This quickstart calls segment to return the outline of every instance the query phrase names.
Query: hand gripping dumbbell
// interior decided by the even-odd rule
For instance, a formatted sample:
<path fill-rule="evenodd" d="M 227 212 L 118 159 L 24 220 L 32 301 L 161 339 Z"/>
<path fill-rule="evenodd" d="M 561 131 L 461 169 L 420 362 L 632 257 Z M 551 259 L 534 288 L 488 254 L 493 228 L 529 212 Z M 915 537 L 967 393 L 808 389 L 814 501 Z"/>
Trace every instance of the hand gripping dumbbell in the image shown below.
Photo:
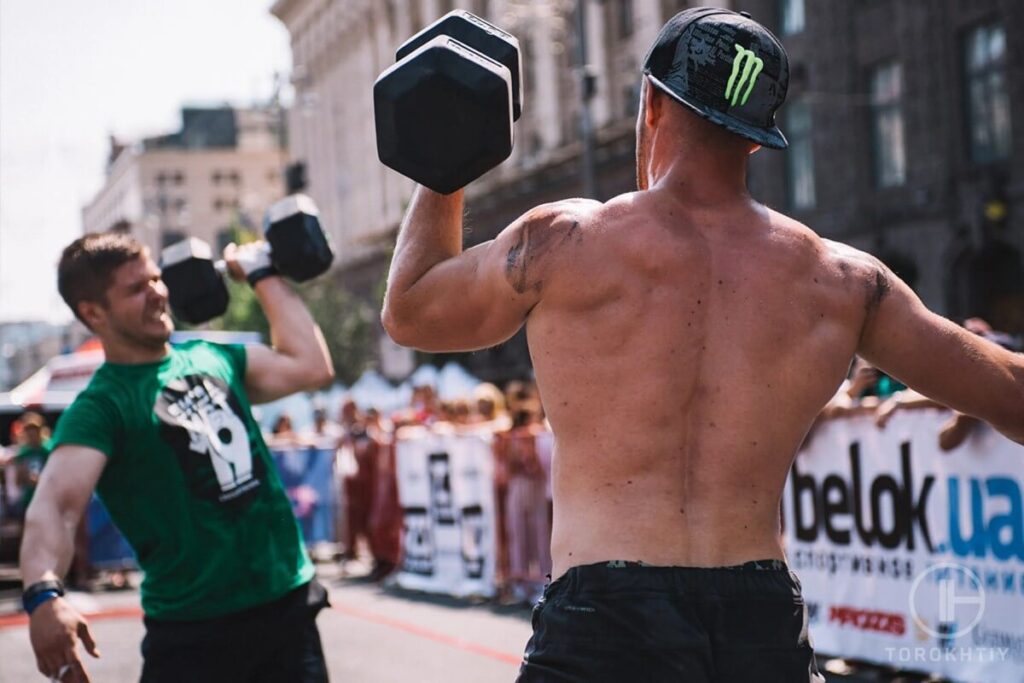
<path fill-rule="evenodd" d="M 398 62 L 380 75 L 374 86 L 375 123 L 379 159 L 387 166 L 437 192 L 448 195 L 499 164 L 510 155 L 513 144 L 513 122 L 522 112 L 521 58 L 517 39 L 469 12 L 457 10 L 449 13 L 408 40 L 397 51 Z"/>
<path fill-rule="evenodd" d="M 264 220 L 264 234 L 266 241 L 259 244 L 253 269 L 247 271 L 247 278 L 252 285 L 266 276 L 279 273 L 299 282 L 310 280 L 328 270 L 333 260 L 334 254 L 320 225 L 315 204 L 306 195 L 293 195 L 277 202 L 269 208 Z M 226 270 L 224 261 L 213 261 L 211 246 L 196 238 L 190 238 L 163 249 L 161 256 L 162 277 L 168 288 L 171 310 L 177 318 L 191 324 L 202 323 L 225 313 L 228 302 L 228 294 L 223 275 Z"/>

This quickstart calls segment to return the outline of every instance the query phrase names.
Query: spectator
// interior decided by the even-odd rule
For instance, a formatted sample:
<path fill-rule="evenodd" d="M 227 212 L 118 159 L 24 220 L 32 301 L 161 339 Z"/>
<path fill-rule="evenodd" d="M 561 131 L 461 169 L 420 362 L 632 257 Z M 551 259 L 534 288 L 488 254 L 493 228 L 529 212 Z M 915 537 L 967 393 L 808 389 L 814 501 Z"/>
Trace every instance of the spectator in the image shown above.
<path fill-rule="evenodd" d="M 511 422 L 505 409 L 505 398 L 501 391 L 491 383 L 481 383 L 474 391 L 474 399 L 476 403 L 476 412 L 475 421 L 482 427 L 489 427 L 495 431 L 504 431 L 510 428 Z"/>
<path fill-rule="evenodd" d="M 368 546 L 373 560 L 373 566 L 367 578 L 374 579 L 382 578 L 395 568 L 397 559 L 389 542 L 390 537 L 379 524 L 377 528 L 379 533 L 375 535 L 371 519 L 373 513 L 378 477 L 378 462 L 381 457 L 382 443 L 374 436 L 379 434 L 379 422 L 372 430 L 362 416 L 356 414 L 355 421 L 351 422 L 343 439 L 343 445 L 354 461 L 354 469 L 345 478 L 343 483 L 346 512 L 346 528 L 344 560 L 357 560 L 360 540 L 364 540 Z"/>
<path fill-rule="evenodd" d="M 48 443 L 50 432 L 42 416 L 34 412 L 27 412 L 20 418 L 20 445 L 14 457 L 15 473 L 15 481 L 21 493 L 20 499 L 14 507 L 15 517 L 22 519 L 34 494 L 37 483 L 50 451 Z"/>
<path fill-rule="evenodd" d="M 402 509 L 399 501 L 394 441 L 391 431 L 375 408 L 367 410 L 365 419 L 367 436 L 377 444 L 377 451 L 374 486 L 368 523 L 371 551 L 374 557 L 374 565 L 367 579 L 378 582 L 397 569 L 401 554 Z"/>
<path fill-rule="evenodd" d="M 537 437 L 540 430 L 539 421 L 540 403 L 523 397 L 513 416 L 513 425 L 505 440 L 505 455 L 508 483 L 507 506 L 509 577 L 513 597 L 518 600 L 530 601 L 537 597 L 536 593 L 543 584 L 542 577 L 550 572 L 551 563 L 549 547 L 550 539 L 550 521 L 548 517 L 546 474 L 537 449 Z"/>

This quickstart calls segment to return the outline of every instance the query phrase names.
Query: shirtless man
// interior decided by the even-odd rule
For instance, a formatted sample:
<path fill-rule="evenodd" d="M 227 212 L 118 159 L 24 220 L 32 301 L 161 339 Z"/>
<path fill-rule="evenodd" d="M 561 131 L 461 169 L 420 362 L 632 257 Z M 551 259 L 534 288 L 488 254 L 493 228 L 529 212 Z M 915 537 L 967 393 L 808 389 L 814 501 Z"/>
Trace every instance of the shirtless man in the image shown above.
<path fill-rule="evenodd" d="M 443 197 L 419 187 L 401 228 L 381 319 L 397 343 L 436 352 L 481 349 L 509 339 L 525 321 L 536 375 L 556 440 L 554 470 L 553 582 L 536 608 L 520 681 L 555 681 L 818 681 L 799 584 L 786 567 L 780 537 L 779 501 L 794 454 L 815 417 L 843 380 L 854 353 L 941 403 L 984 419 L 1012 439 L 1024 443 L 1024 360 L 928 311 L 911 290 L 875 257 L 819 237 L 809 228 L 754 201 L 746 190 L 747 159 L 761 145 L 786 146 L 773 118 L 786 93 L 786 55 L 775 37 L 753 20 L 726 10 L 701 8 L 684 11 L 666 24 L 646 60 L 637 126 L 637 191 L 600 203 L 577 199 L 536 207 L 507 227 L 495 240 L 462 251 L 463 192 Z"/>

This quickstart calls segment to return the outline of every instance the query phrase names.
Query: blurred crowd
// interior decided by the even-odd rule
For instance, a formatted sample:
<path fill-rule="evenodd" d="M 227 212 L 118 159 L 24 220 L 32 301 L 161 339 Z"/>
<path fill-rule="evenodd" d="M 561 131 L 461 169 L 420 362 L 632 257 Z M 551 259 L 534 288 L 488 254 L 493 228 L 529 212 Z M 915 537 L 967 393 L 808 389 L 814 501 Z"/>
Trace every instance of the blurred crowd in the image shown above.
<path fill-rule="evenodd" d="M 414 387 L 410 405 L 384 416 L 374 408 L 360 409 L 352 398 L 344 400 L 334 421 L 322 407 L 315 407 L 312 428 L 298 433 L 292 428 L 292 416 L 284 412 L 276 416 L 266 442 L 278 454 L 312 448 L 335 450 L 335 472 L 339 482 L 336 492 L 340 503 L 338 527 L 342 561 L 356 560 L 362 554 L 373 559 L 368 579 L 380 580 L 395 570 L 400 559 L 402 516 L 399 502 L 394 448 L 398 440 L 421 438 L 425 433 L 474 434 L 489 438 L 493 446 L 497 524 L 498 578 L 512 600 L 531 600 L 542 587 L 551 564 L 549 548 L 551 517 L 550 471 L 553 441 L 534 382 L 512 381 L 502 390 L 492 384 L 480 383 L 469 397 L 444 402 L 430 385 Z M 304 500 L 312 502 L 313 492 L 300 486 L 288 488 L 298 516 L 302 517 Z"/>
<path fill-rule="evenodd" d="M 816 427 L 826 420 L 853 415 L 872 415 L 878 427 L 884 429 L 893 416 L 900 410 L 924 408 L 945 408 L 945 406 L 911 389 L 873 366 L 861 357 L 856 357 L 845 380 L 833 397 L 824 408 L 805 440 L 805 446 L 813 437 Z M 943 451 L 951 451 L 960 446 L 981 423 L 977 418 L 954 411 L 941 428 L 938 435 L 939 448 Z M 962 323 L 965 329 L 1013 352 L 1024 352 L 1024 344 L 1020 338 L 994 330 L 988 322 L 980 318 L 969 318 Z"/>

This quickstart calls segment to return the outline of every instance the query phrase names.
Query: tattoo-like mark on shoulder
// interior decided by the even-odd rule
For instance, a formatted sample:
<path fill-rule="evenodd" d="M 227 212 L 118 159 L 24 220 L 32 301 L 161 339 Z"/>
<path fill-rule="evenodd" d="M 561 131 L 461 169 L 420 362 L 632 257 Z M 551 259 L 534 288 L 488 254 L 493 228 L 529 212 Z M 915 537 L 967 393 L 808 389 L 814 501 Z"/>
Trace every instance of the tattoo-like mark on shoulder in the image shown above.
<path fill-rule="evenodd" d="M 891 284 L 887 275 L 883 267 L 879 267 L 875 270 L 874 281 L 868 284 L 868 288 L 866 308 L 869 313 L 875 311 L 891 291 Z"/>
<path fill-rule="evenodd" d="M 570 243 L 578 244 L 582 242 L 582 234 L 578 221 L 573 221 L 570 226 L 564 226 L 564 222 L 552 221 L 547 224 L 525 223 L 519 231 L 516 240 L 507 252 L 505 270 L 506 278 L 517 293 L 522 294 L 531 289 L 538 292 L 542 289 L 543 282 L 536 270 L 537 261 L 545 255 L 551 248 Z"/>

